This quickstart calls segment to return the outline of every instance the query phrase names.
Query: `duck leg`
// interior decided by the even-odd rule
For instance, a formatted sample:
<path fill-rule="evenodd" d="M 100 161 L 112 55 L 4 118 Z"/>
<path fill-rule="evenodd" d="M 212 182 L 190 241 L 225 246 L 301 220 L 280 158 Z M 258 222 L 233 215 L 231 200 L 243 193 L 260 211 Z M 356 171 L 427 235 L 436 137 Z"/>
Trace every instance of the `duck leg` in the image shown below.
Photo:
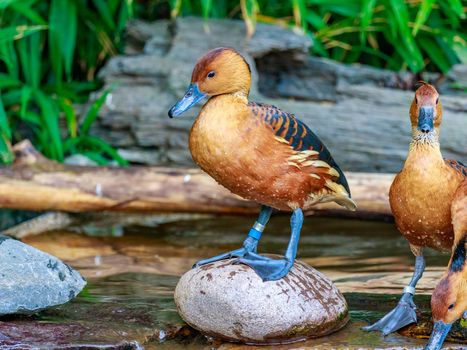
<path fill-rule="evenodd" d="M 416 256 L 415 269 L 413 276 L 408 286 L 405 287 L 403 294 L 397 306 L 376 323 L 370 326 L 363 327 L 363 330 L 370 331 L 381 331 L 385 335 L 396 331 L 409 324 L 417 322 L 416 311 L 416 306 L 413 301 L 413 296 L 415 292 L 415 288 L 417 283 L 422 276 L 425 268 L 425 260 L 420 250 L 420 255 Z"/>
<path fill-rule="evenodd" d="M 206 259 L 199 261 L 193 265 L 193 268 L 207 264 L 213 262 L 220 260 L 236 257 L 238 258 L 243 257 L 248 253 L 255 252 L 256 254 L 258 242 L 266 225 L 270 218 L 272 212 L 272 208 L 264 205 L 261 208 L 258 219 L 250 230 L 248 236 L 243 243 L 243 245 L 241 248 Z"/>
<path fill-rule="evenodd" d="M 265 281 L 269 281 L 278 280 L 285 277 L 294 264 L 302 226 L 303 222 L 303 214 L 301 209 L 295 209 L 291 218 L 291 237 L 285 255 L 283 259 L 274 259 L 262 256 L 253 252 L 247 253 L 244 257 L 237 260 L 237 263 L 245 264 L 249 266 Z"/>

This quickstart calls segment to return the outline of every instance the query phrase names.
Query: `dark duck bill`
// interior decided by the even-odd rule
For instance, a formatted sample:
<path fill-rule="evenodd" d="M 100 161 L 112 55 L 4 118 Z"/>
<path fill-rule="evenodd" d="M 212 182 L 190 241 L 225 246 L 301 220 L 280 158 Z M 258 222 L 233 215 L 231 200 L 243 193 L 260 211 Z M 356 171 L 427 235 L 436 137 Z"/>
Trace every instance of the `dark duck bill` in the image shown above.
<path fill-rule="evenodd" d="M 442 321 L 437 321 L 439 322 L 435 322 L 431 336 L 425 348 L 425 350 L 440 350 L 442 347 L 444 341 L 452 326 L 452 324 L 446 323 Z"/>
<path fill-rule="evenodd" d="M 191 83 L 182 99 L 178 102 L 169 110 L 168 114 L 170 118 L 177 117 L 188 110 L 203 99 L 203 98 L 207 96 L 206 94 L 201 92 L 197 84 Z"/>

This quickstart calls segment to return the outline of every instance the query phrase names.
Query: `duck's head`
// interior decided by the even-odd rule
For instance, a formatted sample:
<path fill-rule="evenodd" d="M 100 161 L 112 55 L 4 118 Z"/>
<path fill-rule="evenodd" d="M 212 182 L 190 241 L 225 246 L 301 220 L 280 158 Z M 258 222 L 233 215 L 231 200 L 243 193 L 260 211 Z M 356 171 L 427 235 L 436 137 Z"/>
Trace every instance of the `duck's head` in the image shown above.
<path fill-rule="evenodd" d="M 204 98 L 224 94 L 234 94 L 247 97 L 249 93 L 251 81 L 251 73 L 249 65 L 241 55 L 235 49 L 222 47 L 211 50 L 199 59 L 194 68 L 192 75 L 191 82 L 183 98 L 169 110 L 169 117 L 177 117 L 189 109 Z"/>
<path fill-rule="evenodd" d="M 432 315 L 434 326 L 430 339 L 425 349 L 428 350 L 436 350 L 441 349 L 443 342 L 454 322 L 462 317 L 467 318 L 467 281 L 466 246 L 466 236 L 456 244 L 456 245 L 447 271 L 434 290 L 431 301 Z"/>
<path fill-rule="evenodd" d="M 410 116 L 412 127 L 413 140 L 430 143 L 438 140 L 439 128 L 442 118 L 442 108 L 438 93 L 432 85 L 424 82 L 420 82 L 422 85 L 416 90 L 415 95 L 410 108 Z"/>

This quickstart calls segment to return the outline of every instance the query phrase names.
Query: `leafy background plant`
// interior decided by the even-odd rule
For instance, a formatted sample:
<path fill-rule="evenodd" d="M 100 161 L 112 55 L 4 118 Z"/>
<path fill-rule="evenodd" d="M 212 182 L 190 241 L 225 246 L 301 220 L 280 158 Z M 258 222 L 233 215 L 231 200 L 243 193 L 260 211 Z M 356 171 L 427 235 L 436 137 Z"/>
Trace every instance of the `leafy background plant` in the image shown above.
<path fill-rule="evenodd" d="M 89 93 L 101 87 L 100 83 L 96 78 L 96 72 L 105 62 L 107 58 L 121 51 L 123 45 L 122 36 L 127 21 L 132 15 L 132 0 L 52 0 L 48 1 L 34 0 L 0 0 L 0 157 L 3 162 L 12 162 L 10 148 L 12 141 L 24 138 L 32 138 L 39 150 L 52 159 L 62 161 L 65 155 L 73 153 L 82 153 L 101 163 L 106 163 L 108 159 L 115 159 L 121 164 L 126 163 L 109 145 L 100 140 L 89 135 L 90 121 L 95 120 L 99 108 L 104 102 L 106 92 L 91 106 L 80 126 L 74 104 L 87 101 Z M 59 126 L 62 121 L 66 124 L 64 129 Z"/>
<path fill-rule="evenodd" d="M 467 60 L 465 21 L 466 15 L 461 0 L 281 0 L 224 0 L 216 1 L 174 0 L 170 2 L 171 17 L 181 15 L 196 15 L 206 17 L 243 17 L 250 29 L 257 21 L 298 27 L 314 39 L 313 53 L 347 63 L 357 62 L 398 71 L 406 69 L 416 73 L 426 70 L 447 73 L 454 64 Z M 152 3 L 161 3 L 153 0 Z"/>
<path fill-rule="evenodd" d="M 11 144 L 24 138 L 30 138 L 45 156 L 62 161 L 67 154 L 82 153 L 103 165 L 114 159 L 120 164 L 126 163 L 111 146 L 88 133 L 109 91 L 104 92 L 79 119 L 74 105 L 88 101 L 89 93 L 102 87 L 95 76 L 109 57 L 122 52 L 124 29 L 129 18 L 136 17 L 150 20 L 190 15 L 203 16 L 209 26 L 208 18 L 243 18 L 249 35 L 253 34 L 257 21 L 293 27 L 314 39 L 313 54 L 348 63 L 357 62 L 394 70 L 408 70 L 416 74 L 426 70 L 447 73 L 454 64 L 467 61 L 465 10 L 461 0 L 134 0 L 40 0 L 0 0 L 0 162 L 12 162 Z"/>

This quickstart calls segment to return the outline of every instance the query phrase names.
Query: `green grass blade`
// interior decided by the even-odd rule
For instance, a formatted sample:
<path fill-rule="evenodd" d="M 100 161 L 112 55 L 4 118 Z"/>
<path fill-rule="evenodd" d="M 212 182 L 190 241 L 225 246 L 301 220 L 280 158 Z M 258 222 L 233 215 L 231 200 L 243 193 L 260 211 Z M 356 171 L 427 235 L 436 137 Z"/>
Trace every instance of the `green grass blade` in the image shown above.
<path fill-rule="evenodd" d="M 305 30 L 307 29 L 307 12 L 306 1 L 304 0 L 292 0 L 293 13 L 294 15 L 295 20 L 295 24 L 296 26 L 301 27 Z"/>
<path fill-rule="evenodd" d="M 201 0 L 202 15 L 205 20 L 206 20 L 209 18 L 212 8 L 212 0 Z"/>
<path fill-rule="evenodd" d="M 120 42 L 120 37 L 122 33 L 123 33 L 126 26 L 128 20 L 133 17 L 132 4 L 132 0 L 124 0 L 121 6 L 120 12 L 118 17 L 117 30 L 116 28 L 118 38 L 115 38 L 119 40 Z"/>
<path fill-rule="evenodd" d="M 23 25 L 18 26 L 12 26 L 0 29 L 0 43 L 12 41 L 21 39 L 36 32 L 47 29 L 47 26 L 37 25 L 31 26 Z"/>
<path fill-rule="evenodd" d="M 247 28 L 247 36 L 250 37 L 252 36 L 255 30 L 256 24 L 256 18 L 259 8 L 258 4 L 256 0 L 240 0 L 240 4 L 242 16 L 244 21 Z"/>
<path fill-rule="evenodd" d="M 107 97 L 111 90 L 112 89 L 106 89 L 97 100 L 93 102 L 88 111 L 86 115 L 80 128 L 80 133 L 79 131 L 80 136 L 87 136 L 90 128 L 98 116 L 98 114 L 101 108 L 105 102 Z"/>
<path fill-rule="evenodd" d="M 2 98 L 4 107 L 6 108 L 13 105 L 19 105 L 21 102 L 21 89 L 11 89 L 2 93 Z"/>
<path fill-rule="evenodd" d="M 3 10 L 14 4 L 15 4 L 21 1 L 22 0 L 0 0 L 0 10 Z"/>
<path fill-rule="evenodd" d="M 11 4 L 11 8 L 16 12 L 20 14 L 31 21 L 33 23 L 39 25 L 47 25 L 47 23 L 38 12 L 32 9 L 30 3 L 18 2 Z M 0 0 L 0 4 L 2 1 Z"/>
<path fill-rule="evenodd" d="M 315 12 L 310 10 L 311 11 L 307 11 L 305 20 L 316 30 L 320 30 L 326 26 L 321 16 L 320 16 L 316 13 Z"/>
<path fill-rule="evenodd" d="M 450 26 L 453 28 L 455 28 L 459 27 L 460 23 L 459 18 L 461 18 L 466 15 L 462 13 L 464 12 L 463 11 L 459 12 L 458 8 L 456 7 L 451 6 L 457 2 L 455 1 L 451 3 L 451 0 L 445 0 L 447 1 L 439 0 L 438 3 L 442 11 L 442 14 L 448 18 Z"/>
<path fill-rule="evenodd" d="M 128 162 L 118 154 L 118 153 L 114 148 L 104 141 L 98 138 L 91 136 L 85 136 L 82 138 L 84 143 L 88 145 L 96 148 L 100 151 L 103 152 L 113 159 L 118 162 L 119 165 L 123 166 L 127 166 Z"/>
<path fill-rule="evenodd" d="M 360 36 L 360 41 L 362 45 L 364 45 L 366 41 L 367 30 L 371 22 L 371 21 L 376 0 L 363 0 L 362 2 L 362 6 L 360 16 L 360 25 L 361 29 Z"/>
<path fill-rule="evenodd" d="M 65 72 L 68 80 L 71 79 L 71 75 L 77 32 L 77 7 L 74 0 L 51 0 L 49 20 L 49 55 L 52 63 L 52 67 L 59 86 L 63 79 L 63 72 Z"/>
<path fill-rule="evenodd" d="M 423 0 L 417 13 L 413 29 L 412 30 L 412 36 L 416 36 L 421 26 L 424 25 L 428 18 L 433 8 L 433 6 L 435 2 L 435 0 Z"/>
<path fill-rule="evenodd" d="M 58 100 L 60 108 L 63 112 L 67 123 L 67 127 L 70 137 L 75 138 L 77 137 L 78 132 L 77 123 L 77 119 L 75 111 L 71 102 L 71 101 L 66 99 L 62 97 L 61 96 Z"/>
<path fill-rule="evenodd" d="M 26 113 L 22 116 L 22 120 L 23 120 L 29 123 L 36 131 L 38 126 L 40 129 L 42 125 L 41 120 L 41 116 L 36 113 L 30 111 L 26 111 Z"/>
<path fill-rule="evenodd" d="M 99 0 L 94 0 L 93 2 L 97 9 L 99 14 L 102 21 L 107 27 L 110 31 L 111 31 L 115 30 L 116 26 L 116 25 L 112 16 L 112 14 L 111 10 L 107 4 L 107 1 Z"/>
<path fill-rule="evenodd" d="M 463 19 L 467 18 L 466 17 L 463 5 L 461 1 L 462 0 L 448 0 L 447 3 L 447 5 L 451 8 L 453 12 L 455 12 L 458 17 Z"/>
<path fill-rule="evenodd" d="M 23 119 L 25 119 L 28 111 L 29 102 L 31 98 L 32 93 L 32 89 L 28 86 L 24 86 L 22 89 L 21 94 L 21 102 L 20 117 Z"/>
<path fill-rule="evenodd" d="M 18 80 L 20 75 L 19 70 L 18 59 L 17 54 L 15 48 L 14 41 L 9 41 L 11 42 L 6 42 L 0 43 L 0 59 L 5 65 L 5 70 L 7 74 L 11 77 Z"/>
<path fill-rule="evenodd" d="M 20 59 L 22 71 L 27 83 L 31 86 L 36 88 L 40 85 L 42 52 L 41 41 L 42 36 L 40 32 L 37 32 L 22 40 L 18 41 L 17 45 L 18 53 Z"/>
<path fill-rule="evenodd" d="M 170 0 L 169 2 L 171 10 L 171 18 L 175 18 L 179 16 L 183 3 L 182 5 L 182 0 Z"/>
<path fill-rule="evenodd" d="M 59 125 L 59 114 L 58 109 L 55 104 L 51 97 L 48 96 L 39 90 L 34 90 L 33 93 L 34 97 L 40 108 L 44 131 L 49 139 L 47 143 L 43 144 L 43 146 L 46 146 L 47 152 L 52 158 L 59 161 L 63 161 L 63 150 L 61 137 Z"/>
<path fill-rule="evenodd" d="M 105 166 L 109 165 L 110 160 L 106 158 L 102 155 L 102 151 L 100 150 L 98 151 L 84 151 L 79 153 L 81 153 L 88 158 L 93 161 L 99 166 Z"/>
<path fill-rule="evenodd" d="M 430 37 L 423 36 L 419 38 L 420 45 L 426 53 L 431 60 L 438 66 L 443 73 L 447 73 L 450 69 L 451 65 L 440 49 L 437 43 Z"/>
<path fill-rule="evenodd" d="M 10 140 L 12 135 L 9 123 L 5 109 L 2 101 L 2 97 L 0 94 L 0 133 L 3 135 L 7 135 L 5 136 Z"/>
<path fill-rule="evenodd" d="M 404 0 L 389 0 L 392 8 L 397 25 L 401 40 L 404 48 L 397 48 L 400 43 L 393 43 L 396 48 L 400 52 L 404 52 L 404 58 L 406 62 L 410 68 L 414 73 L 418 72 L 424 68 L 424 64 L 423 57 L 415 42 L 411 32 L 408 25 L 409 21 L 409 15 L 407 7 Z"/>
<path fill-rule="evenodd" d="M 5 164 L 10 164 L 14 161 L 14 156 L 10 146 L 10 142 L 8 138 L 0 133 L 0 163 Z"/>
<path fill-rule="evenodd" d="M 22 83 L 20 80 L 13 77 L 9 75 L 4 73 L 0 73 L 0 90 L 3 89 L 12 88 L 17 87 L 22 85 Z"/>
<path fill-rule="evenodd" d="M 21 65 L 21 69 L 26 83 L 32 85 L 31 81 L 32 81 L 31 69 L 29 60 L 28 43 L 27 39 L 22 40 L 18 41 L 17 46 L 17 50 Z"/>

